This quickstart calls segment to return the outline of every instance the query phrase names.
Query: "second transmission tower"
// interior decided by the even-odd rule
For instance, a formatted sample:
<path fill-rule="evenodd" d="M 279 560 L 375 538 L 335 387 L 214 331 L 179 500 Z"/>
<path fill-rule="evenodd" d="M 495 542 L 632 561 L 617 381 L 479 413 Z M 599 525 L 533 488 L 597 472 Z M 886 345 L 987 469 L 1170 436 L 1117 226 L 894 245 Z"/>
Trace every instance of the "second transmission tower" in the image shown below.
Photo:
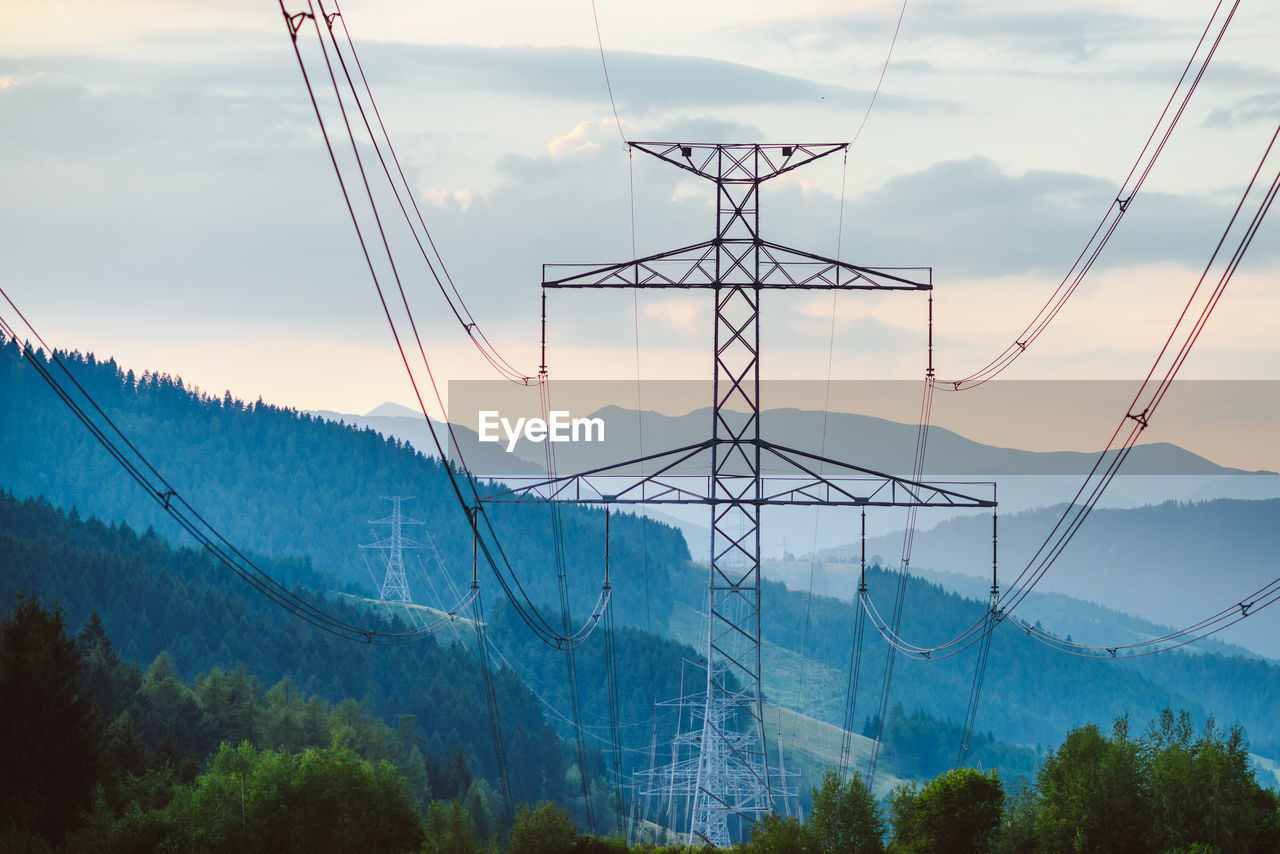
<path fill-rule="evenodd" d="M 387 602 L 413 604 L 405 570 L 403 556 L 403 549 L 421 549 L 427 546 L 403 537 L 403 526 L 407 524 L 414 525 L 424 525 L 421 521 L 404 518 L 401 504 L 410 498 L 398 496 L 383 498 L 392 502 L 393 506 L 391 515 L 382 519 L 369 521 L 373 525 L 388 525 L 390 529 L 389 538 L 379 539 L 370 544 L 360 546 L 361 549 L 373 549 L 386 552 L 386 572 L 379 591 L 379 600 Z"/>

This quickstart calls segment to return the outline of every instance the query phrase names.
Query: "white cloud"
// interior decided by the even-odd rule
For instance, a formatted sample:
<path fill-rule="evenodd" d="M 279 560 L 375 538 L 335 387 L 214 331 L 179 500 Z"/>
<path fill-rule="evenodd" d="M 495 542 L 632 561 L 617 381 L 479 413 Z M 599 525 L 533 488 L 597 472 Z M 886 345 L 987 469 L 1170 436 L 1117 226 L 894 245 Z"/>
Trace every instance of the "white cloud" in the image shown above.
<path fill-rule="evenodd" d="M 569 133 L 552 139 L 546 148 L 552 156 L 563 156 L 568 154 L 589 151 L 599 148 L 599 143 L 589 137 L 594 136 L 596 131 L 600 129 L 607 129 L 611 122 L 609 119 L 589 120 L 581 122 Z"/>
<path fill-rule="evenodd" d="M 301 339 L 385 341 L 382 320 L 282 24 L 249 2 L 208 9 L 147 0 L 143 15 L 83 3 L 60 44 L 57 8 L 29 5 L 0 41 L 0 195 L 13 202 L 0 212 L 0 253 L 10 285 L 77 336 L 96 327 L 95 347 L 110 355 L 109 319 L 139 313 L 158 328 L 183 328 L 195 314 L 229 325 L 256 316 Z M 1150 3 L 1039 6 L 929 2 L 909 10 L 883 93 L 844 173 L 837 157 L 770 183 L 763 191 L 765 236 L 821 254 L 836 255 L 840 181 L 847 178 L 840 256 L 855 263 L 933 265 L 940 354 L 955 362 L 984 360 L 1011 337 L 1054 286 L 1100 217 L 1159 112 L 1208 11 Z M 619 145 L 588 14 L 576 7 L 453 9 L 442 16 L 396 0 L 373 0 L 349 19 L 406 173 L 422 192 L 424 215 L 460 289 L 498 345 L 536 350 L 542 264 L 615 262 L 642 255 L 711 237 L 711 185 Z M 626 133 L 649 139 L 780 142 L 847 138 L 860 119 L 900 3 L 881 1 L 846 34 L 814 25 L 840 18 L 846 4 L 735 2 L 682 11 L 685 27 L 670 28 L 672 4 L 601 9 L 606 51 Z M 1081 314 L 1063 313 L 1061 337 L 1046 336 L 1035 371 L 1130 371 L 1154 331 L 1113 320 L 1134 308 L 1115 295 L 1132 287 L 1137 307 L 1202 260 L 1260 149 L 1257 117 L 1279 72 L 1271 17 L 1244 8 L 1163 160 L 1078 297 Z M 921 299 L 862 294 L 838 298 L 837 348 L 845 347 L 847 370 L 916 373 L 925 320 Z M 633 302 L 629 293 L 554 295 L 549 333 L 561 346 L 595 360 L 558 363 L 605 375 L 630 370 Z M 707 365 L 708 294 L 641 294 L 645 366 Z M 769 295 L 767 369 L 802 375 L 825 357 L 830 305 L 827 296 Z M 1234 358 L 1268 371 L 1280 310 L 1262 289 L 1247 313 L 1211 326 L 1190 369 L 1231 371 Z M 454 355 L 456 333 L 427 272 L 409 260 L 400 268 L 425 329 L 453 370 L 479 372 L 483 366 Z M 174 365 L 206 365 L 223 345 L 216 333 L 174 337 Z M 1254 244 L 1251 270 L 1264 279 L 1280 253 L 1264 233 Z M 1019 36 L 1044 54 L 1032 70 Z M 725 9 L 744 26 L 725 28 Z"/>
<path fill-rule="evenodd" d="M 690 333 L 709 329 L 710 305 L 708 299 L 688 298 L 675 298 L 652 302 L 645 306 L 644 312 L 646 316 L 657 319 L 665 326 L 679 332 Z"/>

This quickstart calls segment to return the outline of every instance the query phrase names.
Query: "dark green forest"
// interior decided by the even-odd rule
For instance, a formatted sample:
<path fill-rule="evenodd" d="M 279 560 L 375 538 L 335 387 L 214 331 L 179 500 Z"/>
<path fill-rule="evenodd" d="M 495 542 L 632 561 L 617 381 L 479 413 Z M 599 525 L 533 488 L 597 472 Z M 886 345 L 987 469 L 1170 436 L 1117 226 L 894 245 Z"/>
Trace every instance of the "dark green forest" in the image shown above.
<path fill-rule="evenodd" d="M 72 625 L 95 616 L 111 627 L 122 660 L 143 665 L 163 655 L 169 669 L 186 678 L 217 669 L 245 668 L 269 684 L 286 679 L 299 691 L 337 703 L 355 696 L 374 715 L 396 727 L 411 719 L 426 757 L 441 760 L 460 752 L 477 775 L 496 782 L 498 772 L 485 710 L 482 678 L 469 622 L 459 621 L 457 633 L 402 646 L 373 647 L 333 637 L 301 621 L 256 594 L 202 550 L 172 547 L 155 534 L 65 514 L 39 499 L 19 500 L 0 490 L 0 594 L 7 602 L 26 592 L 61 603 Z M 581 810 L 580 786 L 565 784 L 566 777 L 578 777 L 541 703 L 516 672 L 503 665 L 496 670 L 497 694 L 514 799 L 533 803 L 548 798 Z M 556 701 L 562 699 L 564 657 L 530 636 L 511 609 L 499 604 L 489 609 L 491 644 L 504 661 L 523 661 L 522 674 L 534 684 L 552 686 Z M 661 697 L 677 695 L 681 659 L 696 657 L 688 647 L 626 627 L 616 630 L 615 648 L 622 673 L 652 673 L 654 692 Z M 599 734 L 589 754 L 593 796 L 608 806 L 598 743 L 607 737 L 604 661 L 600 644 L 592 644 L 578 656 L 588 730 Z M 644 722 L 643 732 L 631 732 L 630 747 L 650 742 L 652 705 L 648 680 L 635 679 L 620 687 L 621 710 L 627 720 Z M 338 599 L 321 604 L 350 620 L 367 623 L 378 618 Z M 630 752 L 623 771 L 630 774 L 642 757 Z M 664 728 L 675 727 L 666 712 L 657 721 Z M 608 822 L 613 812 L 596 810 Z"/>
<path fill-rule="evenodd" d="M 0 559 L 3 563 L 4 602 L 12 602 L 24 591 L 62 605 L 72 626 L 85 623 L 93 613 L 110 629 L 119 657 L 132 664 L 151 662 L 163 655 L 167 668 L 180 678 L 242 666 L 269 685 L 287 679 L 296 691 L 337 703 L 353 697 L 383 721 L 411 720 L 425 756 L 442 760 L 460 751 L 475 775 L 496 781 L 497 769 L 485 708 L 479 661 L 459 645 L 444 646 L 432 639 L 402 646 L 372 647 L 333 637 L 300 621 L 258 596 L 201 550 L 172 548 L 153 532 L 138 534 L 125 525 L 112 526 L 63 514 L 44 503 L 0 494 Z M 538 700 L 511 671 L 499 670 L 495 677 L 508 751 L 521 760 L 512 771 L 513 795 L 523 801 L 564 798 L 567 767 L 559 737 L 543 716 Z M 323 605 L 356 621 L 369 616 L 333 600 Z"/>
<path fill-rule="evenodd" d="M 0 851 L 476 852 L 505 850 L 514 854 L 659 850 L 651 842 L 630 848 L 619 838 L 582 835 L 568 812 L 547 801 L 522 807 L 508 824 L 493 786 L 472 775 L 461 749 L 442 761 L 424 754 L 414 718 L 402 717 L 395 729 L 375 719 L 354 699 L 336 705 L 302 693 L 286 678 L 267 690 L 242 667 L 230 673 L 216 668 L 188 683 L 178 677 L 164 652 L 144 671 L 123 661 L 96 613 L 70 638 L 62 611 L 21 596 L 0 622 L 0 766 L 21 771 L 0 776 Z M 1009 852 L 1221 852 L 1271 852 L 1280 847 L 1280 796 L 1258 784 L 1249 765 L 1246 735 L 1238 726 L 1222 731 L 1211 720 L 1198 732 L 1187 715 L 1164 710 L 1140 737 L 1132 737 L 1126 717 L 1116 721 L 1109 737 L 1092 724 L 1073 730 L 1047 757 L 1033 781 L 1008 789 L 997 771 L 948 770 L 927 783 L 898 786 L 879 804 L 859 776 L 828 771 L 810 794 L 807 818 L 768 816 L 753 828 L 742 854 L 857 852 Z"/>

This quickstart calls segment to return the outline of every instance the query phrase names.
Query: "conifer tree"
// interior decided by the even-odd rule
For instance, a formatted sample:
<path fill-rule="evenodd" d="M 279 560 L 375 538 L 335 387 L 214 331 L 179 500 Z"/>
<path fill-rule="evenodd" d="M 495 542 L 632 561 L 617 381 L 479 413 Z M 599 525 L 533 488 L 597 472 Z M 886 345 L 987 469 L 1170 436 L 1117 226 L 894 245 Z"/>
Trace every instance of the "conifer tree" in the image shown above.
<path fill-rule="evenodd" d="M 81 813 L 87 809 L 102 770 L 102 726 L 90 695 L 81 682 L 82 652 L 76 642 L 67 636 L 61 608 L 48 612 L 37 600 L 20 596 L 0 625 L 0 752 L 0 833 L 7 829 L 56 839 L 75 826 Z"/>

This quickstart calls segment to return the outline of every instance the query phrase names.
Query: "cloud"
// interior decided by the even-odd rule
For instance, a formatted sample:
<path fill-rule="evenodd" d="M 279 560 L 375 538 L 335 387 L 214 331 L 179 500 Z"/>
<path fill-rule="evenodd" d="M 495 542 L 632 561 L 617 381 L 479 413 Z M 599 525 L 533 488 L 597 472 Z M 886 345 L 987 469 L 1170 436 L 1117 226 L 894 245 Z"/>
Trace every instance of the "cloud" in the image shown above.
<path fill-rule="evenodd" d="M 710 307 L 705 299 L 689 298 L 672 298 L 649 303 L 644 309 L 644 314 L 659 321 L 664 325 L 680 332 L 689 333 L 698 331 L 709 323 Z"/>
<path fill-rule="evenodd" d="M 1092 286 L 1077 292 L 1047 330 L 1030 348 L 1010 376 L 1075 378 L 1097 376 L 1142 377 L 1147 373 L 1196 286 L 1199 270 L 1183 264 L 1149 263 L 1130 266 L 1118 266 L 1091 274 Z M 1052 278 L 1023 275 L 999 278 L 949 281 L 935 295 L 937 327 L 934 340 L 940 354 L 940 374 L 945 380 L 978 368 L 1015 339 L 1057 284 Z M 1280 296 L 1267 286 L 1267 268 L 1251 255 L 1230 283 L 1180 376 L 1251 378 L 1262 377 L 1280 342 Z M 1204 302 L 1203 290 L 1192 316 Z M 1192 321 L 1183 321 L 1184 336 Z"/>
<path fill-rule="evenodd" d="M 960 2 L 935 2 L 919 13 L 908 8 L 904 21 L 903 40 L 918 41 L 938 38 L 953 41 L 975 42 L 1021 55 L 1065 57 L 1074 60 L 1087 60 L 1117 44 L 1159 40 L 1170 35 L 1174 28 L 1159 19 L 1091 9 L 1057 9 L 1044 11 L 980 8 Z M 850 44 L 869 40 L 886 41 L 894 30 L 897 15 L 852 13 L 840 15 L 820 15 L 784 22 L 776 22 L 756 34 L 822 51 L 847 50 Z"/>
<path fill-rule="evenodd" d="M 606 97 L 597 51 L 583 48 L 513 47 L 494 48 L 469 45 L 437 46 L 374 42 L 363 48 L 374 82 L 402 84 L 412 79 L 415 84 L 600 104 Z M 623 113 L 642 115 L 657 110 L 826 102 L 839 107 L 862 108 L 870 96 L 869 92 L 768 71 L 748 65 L 707 58 L 622 51 L 609 53 L 609 67 L 614 95 Z M 876 105 L 885 109 L 930 113 L 952 111 L 955 106 L 941 100 L 912 98 L 882 94 Z"/>
<path fill-rule="evenodd" d="M 1215 108 L 1204 121 L 1204 127 L 1223 128 L 1239 126 L 1265 120 L 1273 121 L 1280 112 L 1280 92 L 1270 92 L 1250 96 L 1240 100 L 1230 106 Z"/>
<path fill-rule="evenodd" d="M 1019 293 L 1025 281 L 1052 281 L 1066 272 L 1118 191 L 1111 181 L 1076 173 L 1034 170 L 1014 175 L 978 157 L 935 164 L 846 199 L 842 260 L 873 266 L 933 266 L 933 281 L 946 288 L 961 280 L 994 280 Z M 536 315 L 542 263 L 598 265 L 632 259 L 628 166 L 608 121 L 590 120 L 564 134 L 575 142 L 562 154 L 503 158 L 499 187 L 474 197 L 468 210 L 446 205 L 434 226 L 458 281 L 485 285 L 471 292 L 473 308 L 487 316 Z M 1156 263 L 1191 269 L 1204 263 L 1230 212 L 1218 199 L 1147 192 L 1137 198 L 1095 268 L 1094 279 L 1114 268 Z M 709 239 L 714 218 L 711 185 L 637 154 L 633 163 L 638 256 Z M 839 200 L 810 183 L 774 181 L 761 190 L 762 223 L 768 239 L 820 254 L 833 254 Z M 576 291 L 554 292 L 548 301 L 553 333 L 565 345 L 606 347 L 632 328 L 632 300 L 628 291 Z M 871 348 L 887 345 L 922 327 L 923 309 L 914 299 L 862 294 L 841 298 L 838 330 Z M 653 324 L 645 339 L 694 346 L 710 324 L 704 293 L 675 294 L 647 291 L 641 296 L 643 316 Z M 798 347 L 827 338 L 830 298 L 771 296 L 770 332 L 779 346 Z M 985 311 L 1003 318 L 1009 298 L 988 294 L 1000 308 Z M 1258 240 L 1253 260 L 1264 260 L 1267 248 Z"/>
<path fill-rule="evenodd" d="M 245 151 L 256 145 L 266 129 L 281 143 L 296 143 L 313 134 L 314 119 L 296 96 L 299 80 L 282 63 L 260 55 L 233 54 L 218 61 L 151 62 L 73 57 L 43 57 L 0 60 L 0 70 L 22 84 L 0 88 L 0 122 L 7 128 L 0 144 L 21 150 L 24 156 L 52 156 L 70 160 L 111 156 L 131 149 L 168 162 L 185 161 L 189 152 L 216 149 Z"/>
<path fill-rule="evenodd" d="M 108 309 L 174 331 L 194 318 L 235 329 L 247 316 L 281 329 L 360 340 L 386 335 L 367 270 L 291 56 L 280 50 L 270 56 L 248 52 L 176 63 L 65 57 L 0 60 L 0 79 L 18 81 L 0 89 L 0 181 L 8 203 L 0 213 L 0 252 L 7 277 L 27 293 L 48 294 L 49 311 L 112 293 Z M 366 62 L 389 117 L 419 104 L 420 87 L 444 88 L 399 149 L 406 172 L 423 194 L 424 214 L 454 278 L 487 334 L 536 351 L 544 262 L 599 264 L 622 261 L 643 255 L 711 238 L 715 200 L 709 183 L 621 147 L 592 51 L 565 49 L 416 48 L 386 44 Z M 1034 272 L 1037 282 L 1063 273 L 1117 191 L 1109 181 L 1074 172 L 1009 172 L 988 159 L 970 158 L 921 167 L 845 200 L 842 258 L 871 265 L 932 264 L 937 282 Z M 767 137 L 760 125 L 724 119 L 715 106 L 822 96 L 820 84 L 729 63 L 631 54 L 632 74 L 662 73 L 619 88 L 622 99 L 670 105 L 645 127 L 650 139 L 740 141 Z M 1216 199 L 1154 194 L 1138 198 L 1098 268 L 1163 261 L 1186 265 L 1203 263 L 1206 243 L 1226 219 Z M 840 160 L 834 157 L 764 187 L 762 215 L 769 238 L 822 254 L 835 252 Z M 551 344 L 590 352 L 617 351 L 635 324 L 630 293 L 559 292 L 549 298 Z M 710 295 L 647 293 L 640 298 L 643 341 L 667 352 L 703 352 Z M 837 328 L 865 348 L 915 346 L 902 333 L 919 329 L 918 300 L 870 317 L 845 310 Z M 428 336 L 457 330 L 402 228 L 388 237 L 401 254 L 400 273 Z M 798 354 L 826 338 L 830 322 L 791 296 L 770 295 L 770 343 Z M 338 147 L 355 205 L 363 205 L 347 147 Z M 388 230 L 396 229 L 394 200 L 382 197 Z M 365 217 L 372 254 L 380 245 Z M 837 180 L 814 178 L 829 166 Z M 419 78 L 424 62 L 441 67 Z"/>
<path fill-rule="evenodd" d="M 148 314 L 160 325 L 181 324 L 196 316 L 236 323 L 247 317 L 268 317 L 284 325 L 307 323 L 348 332 L 377 322 L 350 285 L 360 274 L 360 257 L 308 105 L 299 95 L 296 67 L 286 87 L 283 68 L 264 60 L 247 72 L 232 55 L 220 63 L 157 63 L 79 58 L 36 58 L 4 61 L 4 69 L 22 82 L 0 91 L 0 180 L 7 203 L 0 210 L 0 250 L 10 282 L 68 306 L 91 294 L 116 294 L 99 316 Z"/>
<path fill-rule="evenodd" d="M 589 120 L 581 122 L 575 129 L 567 134 L 552 139 L 548 146 L 548 152 L 554 156 L 575 152 L 587 151 L 598 147 L 598 143 L 588 138 L 590 132 L 593 128 L 609 125 L 609 119 L 605 118 L 593 121 Z"/>
<path fill-rule="evenodd" d="M 853 201 L 848 218 L 859 226 L 848 234 L 849 255 L 866 264 L 931 264 L 936 276 L 1005 275 L 1022 271 L 1056 271 L 1064 274 L 1115 197 L 1119 187 L 1107 180 L 1079 174 L 1036 169 L 1012 176 L 982 157 L 936 164 L 914 173 L 897 177 Z M 1148 191 L 1137 197 L 1097 266 L 1162 261 L 1202 264 L 1230 214 L 1228 208 L 1217 200 L 1187 195 L 1161 194 Z"/>

